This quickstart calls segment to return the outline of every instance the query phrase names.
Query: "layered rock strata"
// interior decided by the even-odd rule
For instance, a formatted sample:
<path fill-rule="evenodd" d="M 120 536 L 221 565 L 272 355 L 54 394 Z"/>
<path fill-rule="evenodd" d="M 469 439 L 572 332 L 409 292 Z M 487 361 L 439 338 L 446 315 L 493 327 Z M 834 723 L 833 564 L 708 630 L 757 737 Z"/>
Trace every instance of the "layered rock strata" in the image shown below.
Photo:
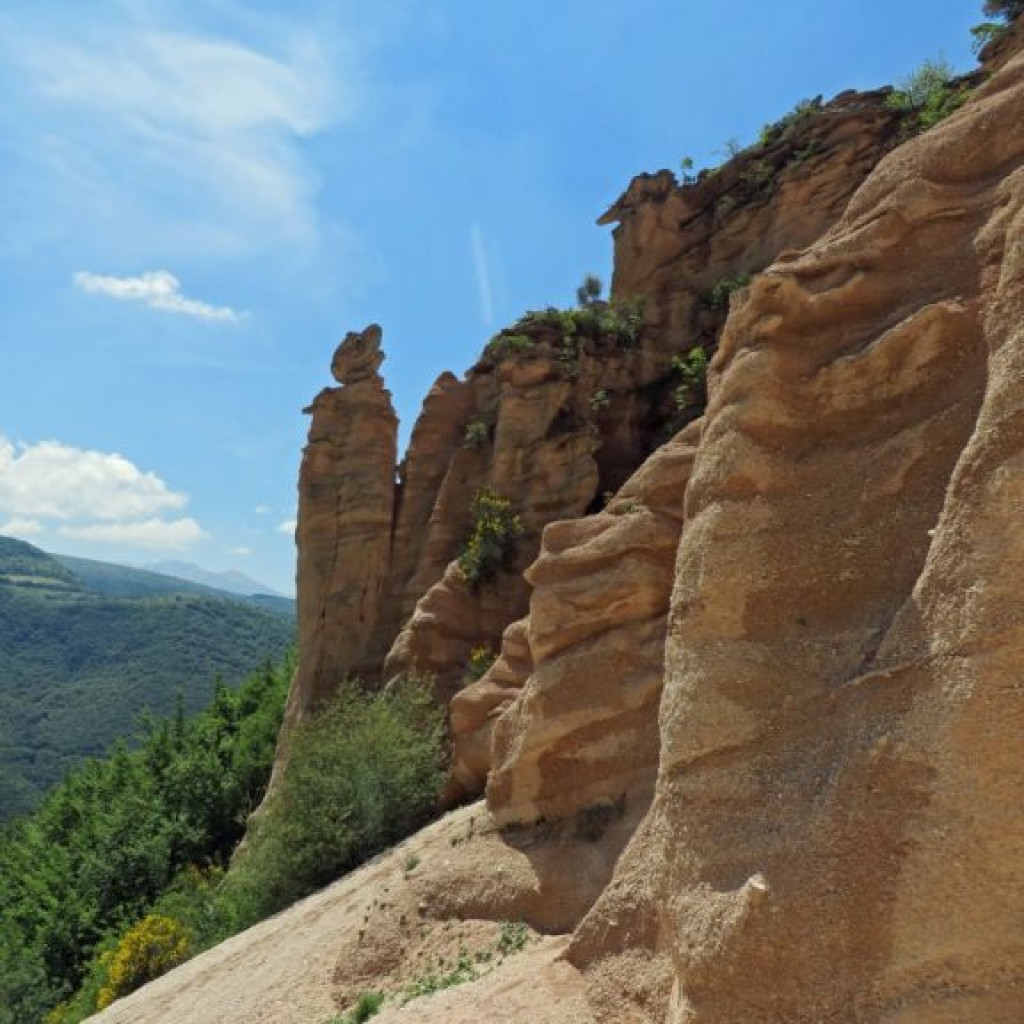
<path fill-rule="evenodd" d="M 500 659 L 481 680 L 460 692 L 451 703 L 454 775 L 469 793 L 481 790 L 486 779 L 491 810 L 499 824 L 525 825 L 576 817 L 584 829 L 589 815 L 595 830 L 603 818 L 644 809 L 651 796 L 658 760 L 657 711 L 661 691 L 665 629 L 673 578 L 673 563 L 683 518 L 683 497 L 701 426 L 696 422 L 652 455 L 598 515 L 551 524 L 545 531 L 540 556 L 525 574 L 532 587 L 529 617 L 506 632 Z"/>

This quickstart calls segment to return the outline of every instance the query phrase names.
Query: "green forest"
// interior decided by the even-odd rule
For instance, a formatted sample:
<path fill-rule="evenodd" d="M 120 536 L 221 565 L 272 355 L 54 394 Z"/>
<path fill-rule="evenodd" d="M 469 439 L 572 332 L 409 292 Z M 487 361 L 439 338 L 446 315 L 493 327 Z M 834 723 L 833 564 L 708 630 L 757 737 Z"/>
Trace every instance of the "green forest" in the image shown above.
<path fill-rule="evenodd" d="M 262 796 L 269 777 L 292 661 L 251 674 L 236 691 L 217 685 L 211 706 L 193 718 L 180 711 L 167 718 L 143 720 L 141 745 L 133 751 L 120 744 L 107 759 L 85 761 L 51 792 L 32 815 L 14 820 L 0 832 L 0 1024 L 79 1020 L 97 1007 L 103 953 L 115 949 L 119 936 L 144 919 L 161 899 L 160 911 L 188 931 L 190 946 L 199 948 L 234 930 L 232 920 L 213 911 L 212 893 L 253 809 Z"/>
<path fill-rule="evenodd" d="M 333 880 L 423 824 L 435 812 L 444 772 L 443 717 L 426 687 L 412 682 L 375 694 L 347 681 L 317 719 L 290 730 L 288 767 L 254 827 L 249 815 L 262 799 L 269 779 L 294 657 L 250 675 L 236 691 L 217 685 L 211 706 L 195 716 L 146 717 L 136 750 L 119 744 L 108 758 L 84 761 L 29 814 L 0 829 L 0 1024 L 74 1024 L 182 962 Z M 234 852 L 249 824 L 245 853 Z"/>
<path fill-rule="evenodd" d="M 84 758 L 103 754 L 117 738 L 133 735 L 142 708 L 166 716 L 180 699 L 189 714 L 210 702 L 213 679 L 235 684 L 265 658 L 278 659 L 294 640 L 293 604 L 268 597 L 269 605 L 225 595 L 209 588 L 152 573 L 77 559 L 60 559 L 23 542 L 0 537 L 0 821 L 35 807 L 42 795 Z"/>

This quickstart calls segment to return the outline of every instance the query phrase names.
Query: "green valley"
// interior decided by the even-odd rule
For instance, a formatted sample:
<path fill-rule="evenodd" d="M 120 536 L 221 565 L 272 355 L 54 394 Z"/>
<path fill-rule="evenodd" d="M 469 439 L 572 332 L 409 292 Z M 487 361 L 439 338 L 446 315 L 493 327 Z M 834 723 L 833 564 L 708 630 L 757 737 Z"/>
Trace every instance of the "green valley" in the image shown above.
<path fill-rule="evenodd" d="M 116 739 L 136 735 L 141 713 L 170 714 L 180 702 L 186 712 L 196 712 L 211 700 L 215 678 L 232 685 L 266 659 L 278 660 L 294 639 L 294 605 L 275 597 L 241 597 L 156 573 L 52 555 L 22 541 L 0 537 L 0 821 L 29 808 L 77 762 L 105 752 Z"/>

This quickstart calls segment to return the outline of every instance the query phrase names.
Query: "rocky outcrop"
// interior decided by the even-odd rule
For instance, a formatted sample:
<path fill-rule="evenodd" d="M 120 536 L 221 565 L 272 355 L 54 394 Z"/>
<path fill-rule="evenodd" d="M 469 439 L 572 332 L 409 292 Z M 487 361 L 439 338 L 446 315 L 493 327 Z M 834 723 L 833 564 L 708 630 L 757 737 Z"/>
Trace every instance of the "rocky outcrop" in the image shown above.
<path fill-rule="evenodd" d="M 494 422 L 494 440 L 483 443 L 483 472 L 462 489 L 461 500 L 468 511 L 473 492 L 483 487 L 511 500 L 525 530 L 516 546 L 514 572 L 503 573 L 482 587 L 473 589 L 456 563 L 450 563 L 439 582 L 427 591 L 397 638 L 385 664 L 385 677 L 392 678 L 411 672 L 430 674 L 438 688 L 439 696 L 447 700 L 461 683 L 473 646 L 496 647 L 507 624 L 526 612 L 529 590 L 521 574 L 536 555 L 541 529 L 552 520 L 582 515 L 598 493 L 599 475 L 594 453 L 600 438 L 588 418 L 570 414 L 574 384 L 556 358 L 539 354 L 535 358 L 503 361 L 487 378 L 477 377 L 484 399 L 476 423 Z"/>
<path fill-rule="evenodd" d="M 1020 511 L 1024 504 L 1024 58 L 1018 55 L 947 121 L 886 157 L 853 199 L 840 223 L 808 251 L 784 256 L 756 280 L 731 316 L 715 362 L 707 418 L 687 494 L 668 634 L 659 775 L 654 803 L 599 902 L 577 931 L 570 959 L 586 967 L 599 1019 L 715 1023 L 848 1021 L 927 1024 L 956 1020 L 1011 1022 L 1024 1013 L 1024 821 L 1019 812 L 1024 606 L 1017 583 L 1024 569 Z"/>
<path fill-rule="evenodd" d="M 775 170 L 794 189 L 812 161 L 834 151 L 867 178 L 856 190 L 833 168 L 799 194 L 836 214 L 801 251 L 759 252 L 769 264 L 734 299 L 710 372 L 707 413 L 648 458 L 623 486 L 632 451 L 665 395 L 663 340 L 684 346 L 706 327 L 679 270 L 690 257 L 678 237 L 696 226 L 679 212 L 714 185 L 714 176 L 681 188 L 664 176 L 638 181 L 619 205 L 617 288 L 648 287 L 656 304 L 635 349 L 576 352 L 571 374 L 553 364 L 560 342 L 537 333 L 511 358 L 481 360 L 457 400 L 486 435 L 480 448 L 453 442 L 455 426 L 436 431 L 439 456 L 410 521 L 429 523 L 398 575 L 409 582 L 434 554 L 397 659 L 432 661 L 449 672 L 480 629 L 486 604 L 445 561 L 440 509 L 460 509 L 479 481 L 518 486 L 539 558 L 500 586 L 531 587 L 527 614 L 506 629 L 495 666 L 451 700 L 456 785 L 463 797 L 487 781 L 488 802 L 461 809 L 335 886 L 106 1010 L 102 1020 L 198 1020 L 247 1021 L 269 1009 L 314 1024 L 378 986 L 392 997 L 380 1020 L 568 1020 L 593 1024 L 1016 1024 L 1024 1018 L 1024 761 L 1024 529 L 1024 25 L 993 49 L 990 76 L 947 121 L 892 150 L 896 128 L 876 98 L 845 98 L 786 127 L 768 145 L 821 130 L 825 148 Z M 523 957 L 437 999 L 398 1005 L 409 978 L 459 957 L 483 964 L 500 922 L 523 919 L 537 932 Z M 562 504 L 580 503 L 597 482 L 619 492 L 585 518 L 544 524 Z M 783 186 L 742 215 L 769 233 Z M 571 481 L 544 505 L 544 467 Z M 812 230 L 815 213 L 791 208 L 793 238 Z M 580 449 L 560 463 L 551 439 L 565 431 Z M 606 408 L 585 410 L 596 381 L 614 393 Z M 734 241 L 707 241 L 725 267 Z M 248 972 L 249 986 L 222 981 L 228 969 Z M 306 972 L 305 989 L 287 993 L 287 978 Z"/>
<path fill-rule="evenodd" d="M 775 124 L 764 126 L 760 142 L 744 150 L 720 167 L 679 183 L 670 171 L 639 175 L 598 223 L 616 224 L 613 293 L 645 296 L 652 329 L 672 337 L 713 338 L 722 318 L 701 301 L 718 283 L 759 272 L 786 250 L 805 247 L 823 234 L 842 213 L 851 196 L 882 156 L 900 141 L 900 117 L 884 104 L 890 89 L 871 92 L 845 92 L 823 105 L 819 99 L 804 102 Z"/>
<path fill-rule="evenodd" d="M 289 720 L 300 718 L 333 692 L 338 683 L 363 658 L 378 618 L 390 556 L 391 526 L 395 496 L 394 474 L 398 422 L 378 371 L 384 356 L 380 349 L 381 329 L 374 324 L 361 333 L 349 333 L 334 354 L 331 370 L 340 387 L 323 390 L 306 411 L 313 416 L 300 470 L 297 538 L 298 554 L 298 637 L 301 656 L 289 699 Z"/>
<path fill-rule="evenodd" d="M 882 93 L 845 94 L 829 104 L 812 103 L 766 132 L 766 140 L 717 171 L 680 186 L 669 172 L 637 178 L 603 221 L 617 221 L 614 293 L 622 305 L 599 303 L 568 314 L 550 310 L 528 315 L 495 338 L 464 380 L 443 374 L 427 397 L 403 463 L 393 467 L 388 497 L 380 446 L 394 431 L 388 424 L 375 450 L 355 441 L 349 449 L 356 478 L 370 459 L 381 475 L 363 498 L 377 510 L 361 530 L 370 541 L 366 555 L 338 563 L 330 537 L 329 506 L 317 498 L 317 526 L 308 530 L 300 523 L 299 607 L 310 607 L 300 639 L 300 678 L 291 703 L 299 712 L 329 692 L 345 671 L 378 686 L 408 673 L 432 677 L 440 700 L 451 699 L 463 682 L 471 650 L 480 647 L 498 649 L 504 628 L 527 612 L 530 590 L 522 574 L 538 554 L 544 526 L 598 509 L 661 443 L 698 414 L 703 397 L 684 388 L 678 359 L 696 347 L 713 352 L 726 313 L 728 288 L 746 272 L 759 269 L 785 249 L 806 244 L 830 226 L 867 172 L 896 139 L 898 118 L 884 106 Z M 469 587 L 455 562 L 470 533 L 472 496 L 485 487 L 513 502 L 525 526 L 510 570 L 483 587 Z M 330 495 L 343 455 L 336 444 L 329 456 L 307 457 L 301 489 Z M 345 414 L 334 409 L 335 391 L 327 391 L 314 403 L 322 421 Z M 336 647 L 305 641 L 318 615 Z M 334 626 L 325 591 L 341 613 Z M 354 633 L 344 622 L 358 608 Z M 642 317 L 628 304 L 643 299 Z"/>
<path fill-rule="evenodd" d="M 364 678 L 376 679 L 391 645 L 412 612 L 418 599 L 439 579 L 467 534 L 473 483 L 481 477 L 482 461 L 475 449 L 465 447 L 464 434 L 474 409 L 474 390 L 471 383 L 444 372 L 427 395 L 410 440 L 408 452 L 396 471 L 398 480 L 389 574 L 384 582 L 385 601 L 369 651 L 354 671 Z"/>
<path fill-rule="evenodd" d="M 506 632 L 501 658 L 483 678 L 457 695 L 451 707 L 455 775 L 467 788 L 488 778 L 489 809 L 499 824 L 524 826 L 572 817 L 597 832 L 603 819 L 647 808 L 658 762 L 657 711 L 663 674 L 663 653 L 674 558 L 683 516 L 683 497 L 700 427 L 696 422 L 653 454 L 598 515 L 553 524 L 545 530 L 541 554 L 525 575 L 533 587 L 529 617 Z"/>
<path fill-rule="evenodd" d="M 513 703 L 529 677 L 533 667 L 528 635 L 529 617 L 509 625 L 503 636 L 500 654 L 492 665 L 479 680 L 468 685 L 454 695 L 449 706 L 452 757 L 447 802 L 454 803 L 483 792 L 492 764 L 492 737 L 495 724 L 504 711 Z"/>

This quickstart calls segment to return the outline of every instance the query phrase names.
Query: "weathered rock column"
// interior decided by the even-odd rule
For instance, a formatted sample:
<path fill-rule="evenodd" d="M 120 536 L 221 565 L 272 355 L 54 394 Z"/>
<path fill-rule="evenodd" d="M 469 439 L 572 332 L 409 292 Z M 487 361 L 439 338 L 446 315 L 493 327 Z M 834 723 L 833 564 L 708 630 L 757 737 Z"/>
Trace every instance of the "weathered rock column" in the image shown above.
<path fill-rule="evenodd" d="M 349 333 L 333 355 L 332 372 L 341 387 L 324 389 L 308 408 L 312 421 L 300 471 L 297 537 L 299 665 L 289 698 L 287 718 L 294 722 L 332 694 L 341 680 L 362 659 L 377 621 L 389 565 L 395 493 L 398 421 L 378 370 L 385 356 L 380 350 L 381 328 L 372 324 L 361 333 Z"/>

